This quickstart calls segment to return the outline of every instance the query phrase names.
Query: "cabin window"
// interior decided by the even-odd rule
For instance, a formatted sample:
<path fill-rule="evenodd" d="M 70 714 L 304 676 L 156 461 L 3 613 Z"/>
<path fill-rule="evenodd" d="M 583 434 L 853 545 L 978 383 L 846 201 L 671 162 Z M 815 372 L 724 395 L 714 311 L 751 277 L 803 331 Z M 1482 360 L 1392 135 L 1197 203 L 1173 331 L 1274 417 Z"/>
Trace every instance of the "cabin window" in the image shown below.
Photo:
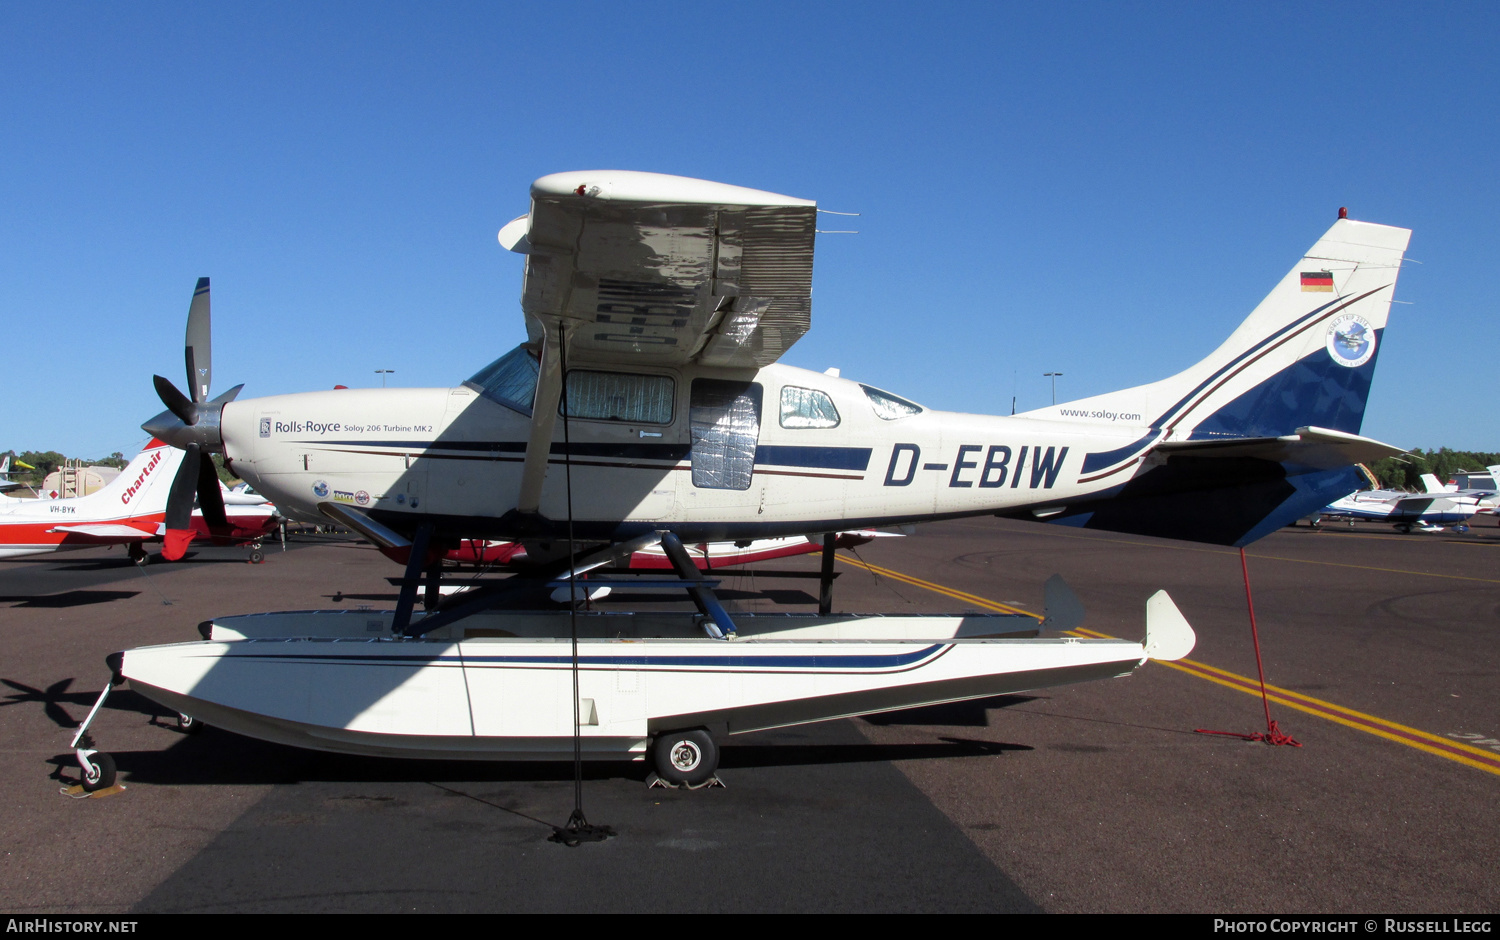
<path fill-rule="evenodd" d="M 875 388 L 861 384 L 860 387 L 869 400 L 877 416 L 885 420 L 894 420 L 923 412 L 922 407 L 899 397 Z"/>
<path fill-rule="evenodd" d="M 505 406 L 529 416 L 533 407 L 539 367 L 535 357 L 525 346 L 519 346 L 472 376 L 464 385 Z"/>
<path fill-rule="evenodd" d="M 673 416 L 674 382 L 669 376 L 614 373 L 577 370 L 568 372 L 565 402 L 559 401 L 559 415 L 566 403 L 568 415 L 573 418 L 612 421 L 639 424 L 671 424 Z"/>
<path fill-rule="evenodd" d="M 840 425 L 840 416 L 830 397 L 824 391 L 788 386 L 784 386 L 781 392 L 780 415 L 780 426 L 787 429 L 832 428 Z"/>
<path fill-rule="evenodd" d="M 745 490 L 750 487 L 757 446 L 762 399 L 762 386 L 756 383 L 703 379 L 692 381 L 690 413 L 692 480 L 694 487 L 736 490 Z"/>

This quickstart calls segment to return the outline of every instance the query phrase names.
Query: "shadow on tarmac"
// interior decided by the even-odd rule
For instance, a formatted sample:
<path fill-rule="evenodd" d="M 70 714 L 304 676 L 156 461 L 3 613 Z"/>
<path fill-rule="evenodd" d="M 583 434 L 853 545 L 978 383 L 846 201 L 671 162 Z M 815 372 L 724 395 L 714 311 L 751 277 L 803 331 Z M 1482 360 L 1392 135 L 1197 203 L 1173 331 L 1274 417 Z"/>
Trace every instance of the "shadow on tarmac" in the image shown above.
<path fill-rule="evenodd" d="M 177 730 L 170 714 L 152 716 L 151 721 L 181 738 L 162 750 L 114 751 L 104 736 L 97 745 L 113 756 L 123 779 L 132 782 L 182 786 L 211 785 L 285 784 L 315 782 L 572 782 L 575 773 L 569 761 L 456 761 L 354 756 L 312 751 L 260 741 L 209 727 L 191 736 Z M 1031 751 L 1030 746 L 944 736 L 939 743 L 890 744 L 729 744 L 722 748 L 721 767 L 727 770 L 966 758 L 1000 755 L 1007 751 Z M 652 769 L 647 761 L 584 761 L 583 779 L 644 781 Z M 76 770 L 76 757 L 68 752 L 48 759 L 53 779 Z"/>
<path fill-rule="evenodd" d="M 870 724 L 881 726 L 897 725 L 912 726 L 984 727 L 989 725 L 987 710 L 1022 705 L 1036 700 L 1037 696 L 1017 695 L 1002 695 L 983 699 L 919 707 L 864 716 L 862 720 Z"/>

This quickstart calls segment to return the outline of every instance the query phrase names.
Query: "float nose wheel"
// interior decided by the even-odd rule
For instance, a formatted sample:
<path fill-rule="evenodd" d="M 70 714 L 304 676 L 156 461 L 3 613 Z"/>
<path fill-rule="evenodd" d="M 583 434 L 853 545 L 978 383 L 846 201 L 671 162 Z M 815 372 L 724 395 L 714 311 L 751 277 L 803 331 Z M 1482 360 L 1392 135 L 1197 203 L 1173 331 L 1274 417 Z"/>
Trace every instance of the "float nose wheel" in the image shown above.
<path fill-rule="evenodd" d="M 82 771 L 82 789 L 91 793 L 113 786 L 116 780 L 117 771 L 115 762 L 109 754 L 88 748 L 79 748 L 75 752 Z"/>
<path fill-rule="evenodd" d="M 686 731 L 671 732 L 658 735 L 652 746 L 654 764 L 658 777 L 670 786 L 693 788 L 704 786 L 713 780 L 719 761 L 719 749 L 709 734 L 700 728 Z"/>
<path fill-rule="evenodd" d="M 91 793 L 113 786 L 116 780 L 116 765 L 111 755 L 97 750 L 89 731 L 91 724 L 107 700 L 118 675 L 118 663 L 110 661 L 118 654 L 106 659 L 112 671 L 111 681 L 105 684 L 93 707 L 75 734 L 70 745 L 74 749 L 82 774 L 81 786 L 84 791 Z"/>

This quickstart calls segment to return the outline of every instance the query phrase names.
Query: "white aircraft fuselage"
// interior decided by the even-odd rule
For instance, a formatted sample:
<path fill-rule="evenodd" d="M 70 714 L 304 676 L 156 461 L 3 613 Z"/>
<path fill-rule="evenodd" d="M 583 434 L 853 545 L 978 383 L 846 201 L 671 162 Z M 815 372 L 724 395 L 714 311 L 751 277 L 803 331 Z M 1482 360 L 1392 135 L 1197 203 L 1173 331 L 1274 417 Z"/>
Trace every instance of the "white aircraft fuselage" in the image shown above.
<path fill-rule="evenodd" d="M 572 418 L 565 432 L 571 441 L 572 515 L 579 538 L 621 538 L 655 528 L 670 528 L 687 540 L 758 538 L 1029 509 L 1039 512 L 1119 484 L 1119 479 L 1080 480 L 1084 454 L 1123 447 L 1149 433 L 1148 427 L 950 413 L 928 409 L 890 419 L 882 418 L 858 382 L 777 364 L 752 371 L 699 368 L 638 370 L 672 380 L 673 402 L 668 423 Z M 536 534 L 507 530 L 503 518 L 515 507 L 531 418 L 466 385 L 454 388 L 340 390 L 233 401 L 224 407 L 221 426 L 226 453 L 235 471 L 289 514 L 319 520 L 317 503 L 331 500 L 360 510 L 401 531 L 432 521 L 441 535 L 509 537 Z M 695 444 L 691 418 L 693 382 L 706 379 L 758 385 L 761 402 L 758 428 L 743 427 L 738 469 L 713 474 L 724 448 Z M 562 536 L 568 515 L 563 421 L 558 420 L 539 511 Z M 836 426 L 784 427 L 780 417 L 783 389 L 824 392 L 837 410 Z M 580 362 L 570 372 L 590 370 Z"/>

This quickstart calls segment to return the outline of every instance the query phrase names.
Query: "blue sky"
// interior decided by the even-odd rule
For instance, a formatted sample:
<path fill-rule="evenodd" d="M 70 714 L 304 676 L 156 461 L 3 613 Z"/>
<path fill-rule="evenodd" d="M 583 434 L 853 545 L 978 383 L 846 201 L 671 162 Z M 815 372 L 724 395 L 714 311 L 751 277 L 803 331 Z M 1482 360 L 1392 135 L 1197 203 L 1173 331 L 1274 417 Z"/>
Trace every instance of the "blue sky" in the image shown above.
<path fill-rule="evenodd" d="M 182 384 L 182 331 L 194 279 L 213 277 L 215 392 L 244 381 L 247 396 L 380 383 L 374 369 L 393 368 L 392 385 L 454 385 L 521 340 L 520 258 L 498 248 L 495 231 L 526 208 L 529 182 L 561 169 L 625 168 L 691 175 L 816 199 L 823 208 L 860 212 L 855 234 L 819 238 L 812 329 L 784 361 L 878 384 L 935 408 L 1002 413 L 1048 403 L 1047 371 L 1060 371 L 1060 401 L 1151 381 L 1186 367 L 1217 345 L 1348 205 L 1352 217 L 1415 229 L 1399 289 L 1363 431 L 1401 446 L 1499 450 L 1497 342 L 1500 7 L 1490 4 L 798 4 L 10 4 L 0 7 L 0 269 L 8 394 L 0 449 L 52 449 L 87 457 L 140 446 L 139 424 L 161 409 L 149 380 L 154 371 Z"/>

